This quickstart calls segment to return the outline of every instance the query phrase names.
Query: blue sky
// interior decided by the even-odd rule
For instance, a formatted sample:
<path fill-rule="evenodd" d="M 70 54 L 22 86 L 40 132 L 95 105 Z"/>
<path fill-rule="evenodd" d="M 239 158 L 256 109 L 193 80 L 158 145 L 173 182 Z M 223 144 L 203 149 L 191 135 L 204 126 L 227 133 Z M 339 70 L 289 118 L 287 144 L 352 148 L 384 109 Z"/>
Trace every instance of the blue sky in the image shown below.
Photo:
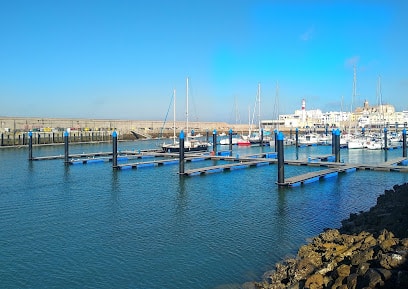
<path fill-rule="evenodd" d="M 0 116 L 62 117 L 164 120 L 174 88 L 177 95 L 177 118 L 182 121 L 185 116 L 186 78 L 190 79 L 189 115 L 191 120 L 236 122 L 245 123 L 248 119 L 248 110 L 254 107 L 259 82 L 261 86 L 261 117 L 266 120 L 273 117 L 276 102 L 280 113 L 291 113 L 300 107 L 302 98 L 306 99 L 307 110 L 319 108 L 324 111 L 349 110 L 352 98 L 353 76 L 353 64 L 357 67 L 357 97 L 353 106 L 361 105 L 365 98 L 372 104 L 377 104 L 376 87 L 381 74 L 382 102 L 393 104 L 399 111 L 408 109 L 408 5 L 403 1 L 332 1 L 328 0 L 276 1 L 225 0 L 221 1 L 112 1 L 95 0 L 47 1 L 0 0 Z"/>

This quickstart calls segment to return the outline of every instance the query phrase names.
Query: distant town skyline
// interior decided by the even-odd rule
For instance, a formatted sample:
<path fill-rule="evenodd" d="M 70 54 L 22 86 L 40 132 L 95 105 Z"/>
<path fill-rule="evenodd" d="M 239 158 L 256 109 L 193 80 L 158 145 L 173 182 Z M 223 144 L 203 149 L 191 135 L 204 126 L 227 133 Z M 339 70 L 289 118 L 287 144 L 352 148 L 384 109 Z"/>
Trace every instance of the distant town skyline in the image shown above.
<path fill-rule="evenodd" d="M 380 75 L 382 102 L 392 104 L 397 111 L 408 110 L 408 61 L 406 55 L 408 48 L 408 19 L 405 15 L 408 7 L 405 1 L 299 1 L 295 0 L 285 1 L 183 1 L 85 1 L 17 0 L 0 2 L 0 116 L 12 116 L 76 118 L 161 120 L 172 115 L 172 93 L 176 90 L 176 111 L 179 122 L 185 118 L 186 80 L 189 76 L 189 117 L 191 121 L 216 121 L 245 123 L 253 112 L 259 83 L 261 87 L 261 119 L 272 119 L 276 112 L 283 114 L 291 113 L 300 108 L 302 99 L 306 99 L 307 109 L 320 109 L 324 111 L 347 111 L 351 109 L 353 82 L 353 67 L 356 66 L 357 79 L 356 96 L 353 107 L 362 106 L 365 99 L 374 106 L 377 101 L 377 83 Z"/>

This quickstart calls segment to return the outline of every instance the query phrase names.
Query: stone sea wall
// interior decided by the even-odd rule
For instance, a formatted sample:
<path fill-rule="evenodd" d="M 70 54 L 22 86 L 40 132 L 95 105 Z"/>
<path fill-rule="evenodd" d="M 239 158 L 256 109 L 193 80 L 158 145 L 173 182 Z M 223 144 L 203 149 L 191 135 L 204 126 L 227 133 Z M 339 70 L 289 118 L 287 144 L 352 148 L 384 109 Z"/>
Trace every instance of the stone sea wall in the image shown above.
<path fill-rule="evenodd" d="M 377 199 L 377 204 L 368 211 L 357 214 L 351 214 L 349 218 L 343 221 L 341 229 L 327 229 L 299 249 L 297 256 L 276 264 L 275 270 L 265 273 L 261 282 L 252 282 L 243 284 L 241 288 L 250 289 L 279 289 L 287 288 L 296 289 L 307 288 L 311 289 L 324 288 L 352 289 L 375 288 L 390 288 L 403 289 L 408 288 L 408 184 L 394 186 L 393 190 L 388 190 Z"/>

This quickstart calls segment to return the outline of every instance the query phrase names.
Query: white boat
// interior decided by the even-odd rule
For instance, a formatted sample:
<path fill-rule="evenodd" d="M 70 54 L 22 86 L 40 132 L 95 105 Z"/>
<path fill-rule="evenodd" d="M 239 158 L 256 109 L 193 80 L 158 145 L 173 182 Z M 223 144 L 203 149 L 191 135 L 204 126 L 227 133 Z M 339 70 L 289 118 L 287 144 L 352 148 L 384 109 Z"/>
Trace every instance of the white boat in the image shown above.
<path fill-rule="evenodd" d="M 366 140 L 362 138 L 353 138 L 348 141 L 347 144 L 348 149 L 363 149 L 366 145 Z"/>
<path fill-rule="evenodd" d="M 252 133 L 250 137 L 249 138 L 250 143 L 253 144 L 260 144 L 261 142 L 261 133 Z M 264 144 L 268 144 L 271 140 L 271 139 L 270 135 L 265 134 L 262 136 L 262 140 Z"/>
<path fill-rule="evenodd" d="M 310 133 L 300 136 L 298 140 L 300 146 L 301 145 L 317 145 L 319 141 L 319 135 L 314 133 Z"/>
<path fill-rule="evenodd" d="M 229 143 L 229 136 L 228 138 L 224 138 L 220 140 L 220 145 L 229 145 L 230 141 Z M 240 139 L 236 137 L 232 137 L 232 145 L 236 145 Z"/>
<path fill-rule="evenodd" d="M 251 144 L 249 140 L 245 140 L 241 139 L 243 140 L 239 140 L 237 144 L 239 146 L 251 146 Z"/>
<path fill-rule="evenodd" d="M 369 141 L 367 141 L 365 145 L 366 149 L 371 150 L 380 150 L 384 147 L 383 146 L 381 141 L 371 140 Z"/>
<path fill-rule="evenodd" d="M 393 146 L 402 146 L 402 135 L 399 133 L 390 133 L 388 139 L 390 145 Z"/>
<path fill-rule="evenodd" d="M 323 145 L 330 145 L 332 143 L 332 139 L 330 135 L 322 135 L 319 137 L 318 144 Z"/>

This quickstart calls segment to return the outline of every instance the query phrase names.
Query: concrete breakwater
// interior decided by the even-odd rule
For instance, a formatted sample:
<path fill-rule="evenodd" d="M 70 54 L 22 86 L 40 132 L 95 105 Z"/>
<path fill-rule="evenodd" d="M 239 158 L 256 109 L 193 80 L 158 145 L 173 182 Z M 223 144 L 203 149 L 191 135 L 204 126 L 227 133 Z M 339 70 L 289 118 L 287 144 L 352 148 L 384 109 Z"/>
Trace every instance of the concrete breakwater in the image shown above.
<path fill-rule="evenodd" d="M 10 117 L 0 116 L 0 133 L 5 132 L 15 133 L 32 131 L 37 132 L 49 132 L 64 131 L 68 128 L 72 131 L 111 131 L 115 130 L 122 134 L 129 134 L 133 131 L 149 134 L 168 133 L 172 133 L 174 125 L 173 121 L 155 120 L 132 120 L 110 119 L 90 119 L 78 118 L 74 119 L 64 118 L 19 117 Z M 231 128 L 236 131 L 244 130 L 248 131 L 249 124 L 229 124 L 225 122 L 221 122 L 189 121 L 189 130 L 193 129 L 201 132 L 215 129 L 226 132 Z M 182 129 L 186 129 L 186 121 L 176 121 L 175 126 L 177 132 Z"/>
<path fill-rule="evenodd" d="M 62 143 L 63 136 L 63 132 L 69 130 L 70 134 L 69 142 L 81 142 L 108 141 L 113 131 L 117 131 L 118 136 L 118 140 L 133 140 L 138 138 L 136 137 L 145 138 L 172 137 L 174 133 L 174 125 L 172 121 L 154 120 L 128 120 L 106 119 L 81 119 L 26 117 L 5 117 L 0 116 L 0 146 L 13 146 L 26 145 L 29 131 L 33 131 L 33 144 L 45 144 Z M 202 136 L 211 135 L 215 129 L 218 134 L 223 133 L 227 134 L 231 128 L 236 133 L 247 135 L 250 130 L 250 124 L 231 124 L 224 122 L 203 122 L 193 121 L 189 123 L 188 132 L 190 133 L 193 129 L 195 134 L 201 134 Z M 185 121 L 177 121 L 175 124 L 175 131 L 177 136 L 181 130 L 187 130 Z M 295 129 L 285 128 L 278 129 L 284 132 L 289 136 L 291 132 L 295 134 Z M 321 128 L 317 131 L 323 133 L 325 129 Z M 252 130 L 256 130 L 255 126 L 252 126 Z"/>
<path fill-rule="evenodd" d="M 142 138 L 172 137 L 174 130 L 174 125 L 172 121 L 154 120 L 128 120 L 106 119 L 81 119 L 18 117 L 5 117 L 0 116 L 0 146 L 26 145 L 29 131 L 33 131 L 33 140 L 34 144 L 44 144 L 61 143 L 63 138 L 63 132 L 68 130 L 70 133 L 70 142 L 81 142 L 104 141 L 110 140 L 111 135 L 114 130 L 117 131 L 119 140 L 132 140 L 136 139 L 135 133 Z M 223 132 L 227 133 L 230 128 L 237 132 L 247 132 L 249 125 L 233 124 L 233 125 L 223 122 L 190 122 L 188 130 L 193 130 L 197 134 L 205 135 L 208 133 L 212 134 L 214 128 L 219 133 Z M 186 123 L 180 121 L 175 123 L 175 127 L 177 134 L 182 130 L 186 130 Z"/>
<path fill-rule="evenodd" d="M 246 283 L 242 287 L 246 289 L 252 288 L 261 289 L 306 288 L 312 289 L 325 288 L 357 289 L 362 288 L 408 288 L 408 184 L 394 186 L 393 190 L 388 190 L 377 199 L 377 205 L 373 207 L 367 212 L 362 212 L 358 214 L 351 214 L 349 219 L 344 220 L 340 229 L 328 229 L 300 248 L 296 257 L 288 259 L 276 265 L 275 270 L 265 273 L 261 282 Z"/>

